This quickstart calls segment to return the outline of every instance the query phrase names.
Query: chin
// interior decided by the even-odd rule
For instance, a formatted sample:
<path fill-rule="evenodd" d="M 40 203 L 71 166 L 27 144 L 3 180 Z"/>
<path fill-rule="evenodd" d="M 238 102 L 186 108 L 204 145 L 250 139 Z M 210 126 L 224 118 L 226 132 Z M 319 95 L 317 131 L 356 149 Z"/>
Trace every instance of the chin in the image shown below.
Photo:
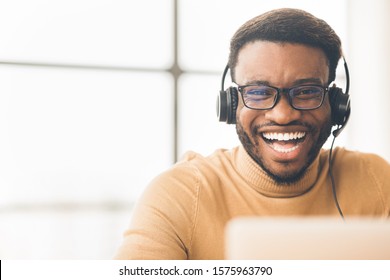
<path fill-rule="evenodd" d="M 247 152 L 256 163 L 278 184 L 290 185 L 295 183 L 301 179 L 305 174 L 308 168 L 314 161 L 317 157 L 324 143 L 325 143 L 331 132 L 331 123 L 328 124 L 323 127 L 318 135 L 317 141 L 314 141 L 310 149 L 305 151 L 305 157 L 294 163 L 290 162 L 273 162 L 272 159 L 264 159 L 260 150 L 259 151 L 260 143 L 254 143 L 249 136 L 244 130 L 241 124 L 237 121 L 236 130 L 240 141 Z M 252 139 L 256 139 L 254 134 Z"/>
<path fill-rule="evenodd" d="M 305 174 L 307 169 L 310 165 L 313 162 L 307 162 L 304 166 L 299 169 L 296 169 L 292 170 L 288 168 L 285 169 L 287 170 L 275 170 L 273 171 L 266 167 L 267 166 L 260 161 L 255 160 L 259 165 L 275 182 L 279 184 L 290 185 L 295 183 L 301 179 Z"/>

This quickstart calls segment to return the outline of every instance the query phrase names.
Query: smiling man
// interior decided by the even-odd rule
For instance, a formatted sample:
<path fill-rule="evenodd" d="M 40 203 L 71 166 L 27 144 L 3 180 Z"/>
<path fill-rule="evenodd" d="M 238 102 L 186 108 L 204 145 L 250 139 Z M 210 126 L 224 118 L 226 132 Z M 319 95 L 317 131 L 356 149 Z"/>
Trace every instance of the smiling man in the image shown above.
<path fill-rule="evenodd" d="M 222 89 L 219 99 L 219 119 L 236 125 L 237 133 L 242 145 L 229 150 L 221 149 L 206 157 L 190 151 L 170 169 L 153 180 L 135 207 L 130 227 L 125 233 L 124 241 L 115 257 L 119 259 L 224 259 L 224 230 L 228 221 L 239 216 L 331 216 L 340 217 L 371 216 L 390 218 L 390 165 L 379 156 L 349 151 L 342 148 L 335 148 L 332 153 L 322 148 L 335 125 L 334 135 L 338 135 L 348 119 L 350 107 L 348 95 L 332 84 L 335 78 L 337 63 L 342 56 L 340 39 L 327 23 L 302 10 L 290 9 L 278 9 L 261 15 L 249 21 L 239 28 L 232 38 L 228 66 L 225 70 L 223 80 L 229 68 L 234 85 L 226 90 Z"/>
<path fill-rule="evenodd" d="M 298 44 L 263 41 L 258 40 L 246 44 L 239 52 L 234 79 L 242 98 L 237 111 L 237 133 L 245 149 L 254 160 L 276 181 L 280 183 L 292 183 L 299 180 L 317 156 L 322 146 L 329 136 L 331 128 L 331 113 L 329 100 L 324 98 L 328 83 L 329 69 L 327 59 L 324 52 L 320 49 Z M 283 94 L 281 89 L 285 89 L 288 94 Z M 306 92 L 310 97 L 302 97 Z"/>

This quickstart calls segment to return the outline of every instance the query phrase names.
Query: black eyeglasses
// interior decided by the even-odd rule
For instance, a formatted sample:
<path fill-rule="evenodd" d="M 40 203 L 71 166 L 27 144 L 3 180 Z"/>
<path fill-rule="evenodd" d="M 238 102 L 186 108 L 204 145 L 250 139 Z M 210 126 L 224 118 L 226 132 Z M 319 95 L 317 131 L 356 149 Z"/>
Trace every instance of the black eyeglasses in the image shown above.
<path fill-rule="evenodd" d="M 266 85 L 250 85 L 238 86 L 238 90 L 241 94 L 245 106 L 251 109 L 259 110 L 272 109 L 277 103 L 280 98 L 280 93 L 287 93 L 289 103 L 294 109 L 301 110 L 310 110 L 319 108 L 322 104 L 326 93 L 327 93 L 329 88 L 318 85 L 304 85 L 288 88 L 278 88 Z"/>

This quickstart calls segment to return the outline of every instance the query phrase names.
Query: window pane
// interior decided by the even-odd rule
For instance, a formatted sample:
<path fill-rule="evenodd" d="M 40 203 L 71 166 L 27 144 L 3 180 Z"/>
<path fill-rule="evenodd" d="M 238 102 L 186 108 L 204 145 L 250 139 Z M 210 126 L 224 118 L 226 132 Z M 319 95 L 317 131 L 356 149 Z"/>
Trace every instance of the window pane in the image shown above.
<path fill-rule="evenodd" d="M 12 67 L 0 66 L 0 74 L 2 81 L 0 85 L 0 183 L 1 189 L 0 204 L 25 203 L 44 203 L 96 201 L 128 201 L 137 197 L 151 178 L 171 164 L 173 151 L 172 144 L 173 125 L 172 92 L 171 80 L 168 75 L 156 74 L 65 69 Z M 145 90 L 145 84 L 153 85 L 151 89 Z"/>
<path fill-rule="evenodd" d="M 179 102 L 179 150 L 179 156 L 188 150 L 192 150 L 200 153 L 204 155 L 208 155 L 216 149 L 221 148 L 229 148 L 237 145 L 239 141 L 235 131 L 235 125 L 228 125 L 217 120 L 216 111 L 216 100 L 219 93 L 219 89 L 220 77 L 215 75 L 194 75 L 186 74 L 180 80 L 179 91 L 180 95 Z"/>
<path fill-rule="evenodd" d="M 227 62 L 230 40 L 236 30 L 245 22 L 253 17 L 271 9 L 285 7 L 302 8 L 327 21 L 336 31 L 344 42 L 346 32 L 345 28 L 346 16 L 346 0 L 328 0 L 324 1 L 300 0 L 293 1 L 287 0 L 216 0 L 212 1 L 204 0 L 182 0 L 180 3 L 179 26 L 180 50 L 180 63 L 182 67 L 188 70 L 205 70 L 222 71 Z"/>
<path fill-rule="evenodd" d="M 172 47 L 172 0 L 145 0 L 139 1 L 117 0 L 2 0 L 0 4 L 0 36 L 2 40 L 0 47 L 0 60 L 51 63 L 85 64 L 139 67 L 159 67 L 168 68 L 172 63 L 173 56 Z"/>

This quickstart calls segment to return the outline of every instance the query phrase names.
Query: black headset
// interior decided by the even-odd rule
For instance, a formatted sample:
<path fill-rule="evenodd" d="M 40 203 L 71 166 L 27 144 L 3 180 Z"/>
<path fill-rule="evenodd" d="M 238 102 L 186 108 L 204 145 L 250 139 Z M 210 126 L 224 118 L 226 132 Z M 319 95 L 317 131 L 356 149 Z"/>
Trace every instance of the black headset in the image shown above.
<path fill-rule="evenodd" d="M 343 57 L 346 80 L 346 86 L 345 93 L 334 84 L 328 91 L 331 109 L 332 119 L 332 125 L 338 127 L 333 132 L 333 136 L 337 137 L 345 126 L 349 118 L 351 109 L 350 103 L 349 88 L 350 80 L 348 67 L 345 58 Z M 221 89 L 217 99 L 217 115 L 220 122 L 225 122 L 228 124 L 236 124 L 236 112 L 238 104 L 238 89 L 235 87 L 230 87 L 225 90 L 224 85 L 226 76 L 229 69 L 228 64 L 223 71 L 221 85 Z"/>

